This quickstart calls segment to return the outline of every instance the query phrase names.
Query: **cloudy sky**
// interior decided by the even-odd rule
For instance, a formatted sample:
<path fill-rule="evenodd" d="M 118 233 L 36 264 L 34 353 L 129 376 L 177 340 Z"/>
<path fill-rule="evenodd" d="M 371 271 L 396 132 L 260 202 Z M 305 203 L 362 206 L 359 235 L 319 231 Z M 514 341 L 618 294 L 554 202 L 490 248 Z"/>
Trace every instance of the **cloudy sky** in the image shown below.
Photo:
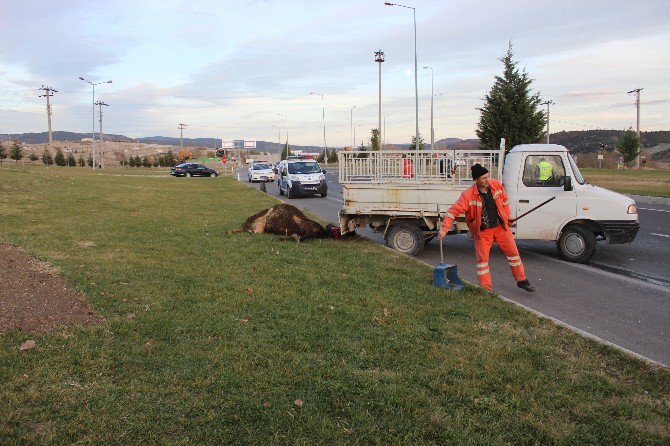
<path fill-rule="evenodd" d="M 324 108 L 327 146 L 352 144 L 352 115 L 357 143 L 377 126 L 378 68 L 373 53 L 381 48 L 387 60 L 382 64 L 382 104 L 387 142 L 408 143 L 415 127 L 414 76 L 414 34 L 411 9 L 384 5 L 384 0 L 332 1 L 306 0 L 160 0 L 0 0 L 0 134 L 47 131 L 46 103 L 39 88 L 44 85 L 58 90 L 51 99 L 53 130 L 92 131 L 92 87 L 78 76 L 94 82 L 112 81 L 95 87 L 95 100 L 105 101 L 103 131 L 131 136 L 179 136 L 178 124 L 187 123 L 184 136 L 275 141 L 288 137 L 292 144 L 323 145 L 322 104 Z M 636 114 L 632 90 L 641 87 L 641 130 L 670 130 L 670 0 L 511 0 L 417 0 L 403 4 L 416 7 L 420 133 L 430 140 L 431 70 L 422 67 L 433 67 L 435 138 L 474 138 L 482 99 L 503 67 L 500 61 L 511 39 L 519 66 L 526 69 L 544 100 L 551 100 L 551 131 L 635 128 Z"/>

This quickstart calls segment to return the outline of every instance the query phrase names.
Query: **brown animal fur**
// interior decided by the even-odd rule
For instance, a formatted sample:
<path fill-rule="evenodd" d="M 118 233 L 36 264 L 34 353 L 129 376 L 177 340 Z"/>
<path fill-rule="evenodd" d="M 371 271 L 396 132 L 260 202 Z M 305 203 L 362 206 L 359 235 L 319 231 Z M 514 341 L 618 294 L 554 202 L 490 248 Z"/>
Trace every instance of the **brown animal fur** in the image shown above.
<path fill-rule="evenodd" d="M 330 226 L 325 228 L 318 223 L 306 217 L 302 211 L 294 206 L 288 204 L 282 203 L 254 214 L 246 220 L 241 229 L 228 232 L 266 233 L 289 237 L 298 241 L 313 238 L 328 238 L 332 236 Z"/>

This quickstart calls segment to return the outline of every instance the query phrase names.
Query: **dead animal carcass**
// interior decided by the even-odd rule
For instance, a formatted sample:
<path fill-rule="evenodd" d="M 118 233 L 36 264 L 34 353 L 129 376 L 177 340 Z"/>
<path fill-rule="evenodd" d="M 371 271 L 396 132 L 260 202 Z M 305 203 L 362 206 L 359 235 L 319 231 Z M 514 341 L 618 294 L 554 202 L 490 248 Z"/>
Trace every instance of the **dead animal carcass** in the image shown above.
<path fill-rule="evenodd" d="M 325 228 L 318 223 L 304 215 L 302 211 L 294 206 L 282 203 L 261 211 L 253 215 L 246 220 L 241 229 L 231 232 L 265 233 L 274 234 L 285 237 L 289 237 L 299 241 L 314 238 L 337 238 L 339 235 L 339 228 L 329 225 Z"/>

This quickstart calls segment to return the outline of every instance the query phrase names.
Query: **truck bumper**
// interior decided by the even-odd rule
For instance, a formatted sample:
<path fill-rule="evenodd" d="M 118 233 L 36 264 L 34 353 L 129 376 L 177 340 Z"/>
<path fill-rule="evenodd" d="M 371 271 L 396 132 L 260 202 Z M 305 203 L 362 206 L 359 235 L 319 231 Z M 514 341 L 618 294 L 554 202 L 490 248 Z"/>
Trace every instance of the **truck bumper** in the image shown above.
<path fill-rule="evenodd" d="M 636 220 L 602 220 L 598 222 L 602 228 L 608 244 L 618 244 L 631 243 L 635 238 L 640 226 L 639 222 Z"/>

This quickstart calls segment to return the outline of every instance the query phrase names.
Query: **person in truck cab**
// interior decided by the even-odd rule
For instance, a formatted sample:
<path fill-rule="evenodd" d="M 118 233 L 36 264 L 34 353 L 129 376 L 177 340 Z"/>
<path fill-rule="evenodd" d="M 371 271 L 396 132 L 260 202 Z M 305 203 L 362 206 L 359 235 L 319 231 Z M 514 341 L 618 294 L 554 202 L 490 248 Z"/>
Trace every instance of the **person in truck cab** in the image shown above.
<path fill-rule="evenodd" d="M 449 209 L 437 237 L 442 240 L 451 227 L 455 218 L 464 213 L 466 217 L 466 221 L 475 243 L 477 273 L 480 286 L 488 290 L 492 290 L 492 285 L 489 267 L 489 256 L 492 243 L 495 241 L 507 257 L 513 275 L 517 282 L 517 286 L 529 292 L 535 292 L 534 288 L 526 278 L 525 271 L 509 223 L 511 213 L 509 208 L 507 194 L 501 182 L 490 178 L 488 170 L 479 164 L 474 164 L 471 169 L 474 185 L 463 191 L 456 203 Z"/>
<path fill-rule="evenodd" d="M 536 177 L 540 183 L 548 184 L 554 182 L 552 165 L 543 157 L 542 157 L 536 166 Z"/>

